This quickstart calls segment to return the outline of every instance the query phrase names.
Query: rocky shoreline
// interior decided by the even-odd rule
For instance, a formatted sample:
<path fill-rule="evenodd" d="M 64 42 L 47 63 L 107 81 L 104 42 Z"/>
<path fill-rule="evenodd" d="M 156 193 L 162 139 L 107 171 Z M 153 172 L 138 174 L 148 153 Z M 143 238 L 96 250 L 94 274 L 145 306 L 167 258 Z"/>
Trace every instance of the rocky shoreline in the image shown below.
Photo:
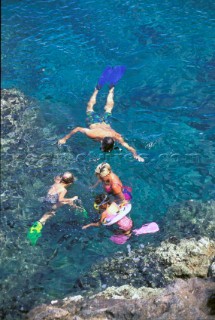
<path fill-rule="evenodd" d="M 193 278 L 186 281 L 180 279 L 173 284 L 167 287 L 160 293 L 155 289 L 151 289 L 155 292 L 148 295 L 148 288 L 142 287 L 140 289 L 143 295 L 136 293 L 133 287 L 110 288 L 110 290 L 112 297 L 107 298 L 105 294 L 98 296 L 91 297 L 87 299 L 80 296 L 67 298 L 59 302 L 53 303 L 55 305 L 42 305 L 32 310 L 28 315 L 28 319 L 34 320 L 38 320 L 42 319 L 51 320 L 59 319 L 64 320 L 75 320 L 94 319 L 103 320 L 112 319 L 127 320 L 132 319 L 149 320 L 153 319 L 160 320 L 201 320 L 213 320 L 215 312 L 214 307 L 214 298 L 215 284 L 210 280 L 206 280 Z M 130 292 L 134 293 L 134 297 L 128 297 Z M 116 292 L 118 295 L 116 298 Z M 120 289 L 121 293 L 119 294 Z"/>
<path fill-rule="evenodd" d="M 83 295 L 70 296 L 58 301 L 53 301 L 47 305 L 44 304 L 33 309 L 28 315 L 28 319 L 33 320 L 45 320 L 58 319 L 67 320 L 98 319 L 102 320 L 111 319 L 151 319 L 162 320 L 170 319 L 181 320 L 214 319 L 215 313 L 215 264 L 214 260 L 215 250 L 215 242 L 206 238 L 200 238 L 199 240 L 193 239 L 182 239 L 178 244 L 174 244 L 167 240 L 162 243 L 157 249 L 152 247 L 128 250 L 128 254 L 119 253 L 114 257 L 94 266 L 91 275 L 86 275 L 85 279 L 81 279 L 83 288 Z M 107 286 L 107 288 L 93 295 L 96 287 L 104 288 Z M 109 286 L 109 283 L 115 283 L 115 286 Z"/>

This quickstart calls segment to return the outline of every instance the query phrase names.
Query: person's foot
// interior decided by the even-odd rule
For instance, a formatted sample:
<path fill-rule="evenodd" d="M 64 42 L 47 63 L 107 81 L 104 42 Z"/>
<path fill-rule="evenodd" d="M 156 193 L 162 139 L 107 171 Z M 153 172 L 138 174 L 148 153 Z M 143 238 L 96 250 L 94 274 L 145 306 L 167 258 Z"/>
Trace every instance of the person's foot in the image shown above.
<path fill-rule="evenodd" d="M 130 230 L 126 232 L 124 232 L 124 236 L 125 235 L 129 237 L 131 236 L 131 230 Z"/>

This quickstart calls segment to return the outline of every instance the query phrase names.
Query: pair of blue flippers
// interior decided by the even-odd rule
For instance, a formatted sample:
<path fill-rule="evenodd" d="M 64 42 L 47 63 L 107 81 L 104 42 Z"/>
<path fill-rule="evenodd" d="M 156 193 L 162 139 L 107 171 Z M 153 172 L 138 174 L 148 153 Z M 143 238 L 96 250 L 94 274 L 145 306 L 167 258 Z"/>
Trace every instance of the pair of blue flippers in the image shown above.
<path fill-rule="evenodd" d="M 110 88 L 116 85 L 116 84 L 122 77 L 126 69 L 126 67 L 124 66 L 114 66 L 116 67 L 107 66 L 103 72 L 101 76 L 98 81 L 96 88 L 99 90 L 106 84 L 108 84 Z"/>

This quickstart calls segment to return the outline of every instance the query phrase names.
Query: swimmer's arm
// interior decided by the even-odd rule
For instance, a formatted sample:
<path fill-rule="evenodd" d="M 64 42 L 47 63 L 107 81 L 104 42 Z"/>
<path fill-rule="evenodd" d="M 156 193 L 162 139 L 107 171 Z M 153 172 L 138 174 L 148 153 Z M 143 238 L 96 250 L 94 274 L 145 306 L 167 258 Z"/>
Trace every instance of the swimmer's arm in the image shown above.
<path fill-rule="evenodd" d="M 144 162 L 145 161 L 144 158 L 141 157 L 137 155 L 137 154 L 136 150 L 127 143 L 126 143 L 122 137 L 116 137 L 115 139 L 124 147 L 131 152 L 134 158 L 140 162 Z"/>
<path fill-rule="evenodd" d="M 65 190 L 61 191 L 59 194 L 59 202 L 63 204 L 73 204 L 74 201 L 78 199 L 78 198 L 79 197 L 75 196 L 72 198 L 65 198 L 65 196 L 67 192 L 66 188 Z"/>
<path fill-rule="evenodd" d="M 97 180 L 95 184 L 90 187 L 93 188 L 97 187 L 98 184 L 101 183 L 101 180 Z"/>
<path fill-rule="evenodd" d="M 74 128 L 74 129 L 70 131 L 70 133 L 65 136 L 61 139 L 58 140 L 58 144 L 61 145 L 61 144 L 65 144 L 68 139 L 73 135 L 78 132 L 80 132 L 86 134 L 88 133 L 86 132 L 90 130 L 89 129 L 80 127 L 78 127 Z"/>
<path fill-rule="evenodd" d="M 101 218 L 98 222 L 92 223 L 89 224 L 82 227 L 82 229 L 85 229 L 92 226 L 94 227 L 98 227 L 101 226 L 101 225 L 103 221 L 106 217 L 106 214 L 103 212 L 101 216 Z"/>
<path fill-rule="evenodd" d="M 83 229 L 87 229 L 89 227 L 93 227 L 91 226 L 95 227 L 99 227 L 101 224 L 101 222 L 99 221 L 95 223 L 91 223 L 86 225 L 81 228 Z"/>

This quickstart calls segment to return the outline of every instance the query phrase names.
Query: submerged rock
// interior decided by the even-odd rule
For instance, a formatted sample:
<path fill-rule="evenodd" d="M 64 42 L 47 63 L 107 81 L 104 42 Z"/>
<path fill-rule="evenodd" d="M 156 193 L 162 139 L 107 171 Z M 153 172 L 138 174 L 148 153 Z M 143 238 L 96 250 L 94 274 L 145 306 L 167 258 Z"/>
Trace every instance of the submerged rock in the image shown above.
<path fill-rule="evenodd" d="M 166 241 L 161 244 L 161 247 L 156 249 L 155 256 L 159 259 L 160 263 L 165 265 L 164 275 L 166 279 L 173 279 L 177 277 L 183 278 L 198 277 L 206 277 L 207 275 L 211 260 L 212 260 L 215 254 L 215 242 L 211 241 L 207 238 L 202 238 L 198 241 L 194 239 L 182 239 L 178 245 L 173 244 Z"/>
<path fill-rule="evenodd" d="M 131 250 L 129 255 L 119 252 L 112 258 L 108 259 L 94 266 L 90 272 L 79 279 L 82 283 L 82 287 L 76 287 L 75 290 L 82 290 L 82 292 L 95 292 L 96 288 L 100 290 L 102 289 L 102 285 L 105 284 L 109 287 L 114 285 L 120 286 L 130 284 L 136 287 L 143 286 L 151 288 L 161 288 L 172 282 L 174 279 L 179 278 L 185 279 L 193 277 L 207 277 L 208 271 L 215 255 L 215 241 L 209 239 L 205 237 L 198 240 L 194 239 L 182 239 L 176 244 L 167 240 L 161 243 L 157 248 L 153 247 L 135 248 Z"/>
<path fill-rule="evenodd" d="M 206 202 L 196 201 L 191 200 L 182 204 L 176 205 L 171 207 L 163 218 L 159 223 L 161 227 L 161 233 L 157 236 L 161 239 L 171 237 L 177 239 L 192 237 L 199 238 L 205 236 L 215 240 L 215 201 L 211 200 Z"/>
<path fill-rule="evenodd" d="M 213 270 L 213 266 L 215 251 L 215 242 L 206 237 L 203 237 L 198 240 L 194 239 L 185 239 L 174 241 L 171 239 L 162 242 L 158 248 L 150 247 L 130 248 L 129 254 L 119 252 L 113 257 L 93 266 L 91 271 L 79 280 L 81 284 L 82 295 L 68 297 L 62 300 L 56 301 L 55 305 L 44 305 L 34 308 L 28 315 L 28 319 L 34 320 L 63 319 L 105 319 L 149 319 L 164 320 L 169 319 L 180 320 L 184 319 L 189 320 L 197 319 L 206 320 L 212 320 L 215 314 L 214 300 L 215 292 L 215 282 L 211 279 L 199 279 L 206 278 L 210 269 Z"/>

